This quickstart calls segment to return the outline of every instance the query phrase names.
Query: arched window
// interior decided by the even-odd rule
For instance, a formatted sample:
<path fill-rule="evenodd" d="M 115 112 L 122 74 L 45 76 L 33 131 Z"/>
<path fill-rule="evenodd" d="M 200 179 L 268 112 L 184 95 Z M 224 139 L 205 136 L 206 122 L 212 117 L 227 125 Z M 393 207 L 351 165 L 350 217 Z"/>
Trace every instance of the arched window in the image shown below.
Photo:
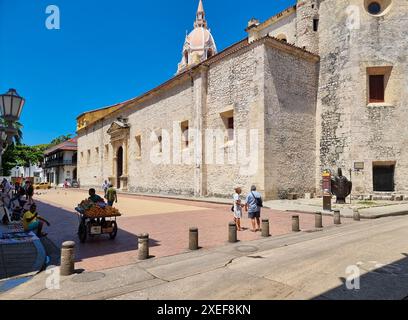
<path fill-rule="evenodd" d="M 287 36 L 284 34 L 280 34 L 276 36 L 277 39 L 283 42 L 288 42 L 287 40 Z"/>
<path fill-rule="evenodd" d="M 210 48 L 209 50 L 208 48 L 207 54 L 207 58 L 211 58 L 214 54 L 214 51 Z"/>
<path fill-rule="evenodd" d="M 184 54 L 184 59 L 186 64 L 189 64 L 189 58 L 188 51 L 185 51 Z"/>

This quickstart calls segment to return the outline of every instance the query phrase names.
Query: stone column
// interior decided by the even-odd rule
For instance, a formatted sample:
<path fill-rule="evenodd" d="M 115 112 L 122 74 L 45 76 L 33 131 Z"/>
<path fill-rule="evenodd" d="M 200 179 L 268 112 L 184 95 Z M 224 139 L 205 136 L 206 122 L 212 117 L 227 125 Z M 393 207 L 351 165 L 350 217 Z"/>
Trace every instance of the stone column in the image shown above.
<path fill-rule="evenodd" d="M 207 111 L 207 87 L 208 67 L 202 66 L 200 70 L 200 75 L 197 79 L 192 79 L 193 83 L 194 111 L 193 125 L 192 128 L 196 130 L 196 135 L 194 143 L 194 163 L 195 167 L 194 180 L 194 192 L 195 196 L 204 196 L 207 192 L 207 186 L 205 172 L 205 135 Z"/>

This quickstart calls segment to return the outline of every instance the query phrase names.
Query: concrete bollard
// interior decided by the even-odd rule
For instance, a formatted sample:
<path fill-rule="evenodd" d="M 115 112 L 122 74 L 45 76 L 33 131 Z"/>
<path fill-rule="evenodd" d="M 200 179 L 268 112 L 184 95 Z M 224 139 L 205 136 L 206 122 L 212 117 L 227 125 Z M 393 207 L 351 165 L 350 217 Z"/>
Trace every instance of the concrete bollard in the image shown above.
<path fill-rule="evenodd" d="M 323 217 L 321 212 L 316 212 L 315 215 L 315 228 L 319 228 L 319 229 L 323 228 Z"/>
<path fill-rule="evenodd" d="M 145 260 L 149 258 L 149 234 L 141 234 L 139 235 L 138 236 L 138 259 L 141 260 Z"/>
<path fill-rule="evenodd" d="M 353 217 L 354 221 L 360 221 L 361 219 L 360 214 L 358 208 L 354 208 L 353 211 Z"/>
<path fill-rule="evenodd" d="M 237 241 L 237 227 L 235 222 L 230 222 L 229 225 L 229 242 L 232 243 L 236 243 Z"/>
<path fill-rule="evenodd" d="M 294 215 L 296 216 L 292 216 L 292 231 L 295 232 L 300 232 L 300 220 L 298 215 Z"/>
<path fill-rule="evenodd" d="M 341 217 L 340 210 L 336 209 L 335 211 L 334 209 L 334 224 L 336 225 L 340 225 L 341 223 Z"/>
<path fill-rule="evenodd" d="M 61 276 L 69 276 L 75 273 L 75 242 L 71 241 L 67 241 L 62 244 L 61 254 L 60 273 Z"/>
<path fill-rule="evenodd" d="M 198 228 L 190 228 L 189 233 L 189 249 L 192 250 L 197 250 L 199 249 L 198 242 Z"/>
<path fill-rule="evenodd" d="M 270 237 L 270 228 L 269 219 L 262 219 L 262 237 Z"/>

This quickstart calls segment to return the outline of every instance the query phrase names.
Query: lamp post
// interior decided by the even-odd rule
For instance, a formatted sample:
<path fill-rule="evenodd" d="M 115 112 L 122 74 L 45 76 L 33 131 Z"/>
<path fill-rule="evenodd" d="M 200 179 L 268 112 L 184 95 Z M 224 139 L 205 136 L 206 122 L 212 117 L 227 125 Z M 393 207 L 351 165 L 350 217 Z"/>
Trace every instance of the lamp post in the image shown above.
<path fill-rule="evenodd" d="M 19 96 L 15 89 L 11 89 L 6 93 L 0 95 L 0 115 L 5 125 L 0 125 L 0 175 L 2 175 L 2 156 L 7 147 L 12 143 L 14 137 L 17 133 L 17 129 L 14 127 L 14 123 L 19 120 L 25 101 L 23 97 Z"/>

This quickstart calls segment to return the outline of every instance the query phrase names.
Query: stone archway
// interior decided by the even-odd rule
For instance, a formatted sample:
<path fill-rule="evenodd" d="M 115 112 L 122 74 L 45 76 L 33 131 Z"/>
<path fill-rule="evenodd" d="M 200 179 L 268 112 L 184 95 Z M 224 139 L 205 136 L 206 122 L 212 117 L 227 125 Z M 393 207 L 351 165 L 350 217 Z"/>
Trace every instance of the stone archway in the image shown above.
<path fill-rule="evenodd" d="M 123 169 L 124 169 L 123 156 L 123 146 L 119 147 L 116 156 L 116 174 L 117 188 L 120 189 L 121 187 L 121 178 L 124 172 Z"/>

